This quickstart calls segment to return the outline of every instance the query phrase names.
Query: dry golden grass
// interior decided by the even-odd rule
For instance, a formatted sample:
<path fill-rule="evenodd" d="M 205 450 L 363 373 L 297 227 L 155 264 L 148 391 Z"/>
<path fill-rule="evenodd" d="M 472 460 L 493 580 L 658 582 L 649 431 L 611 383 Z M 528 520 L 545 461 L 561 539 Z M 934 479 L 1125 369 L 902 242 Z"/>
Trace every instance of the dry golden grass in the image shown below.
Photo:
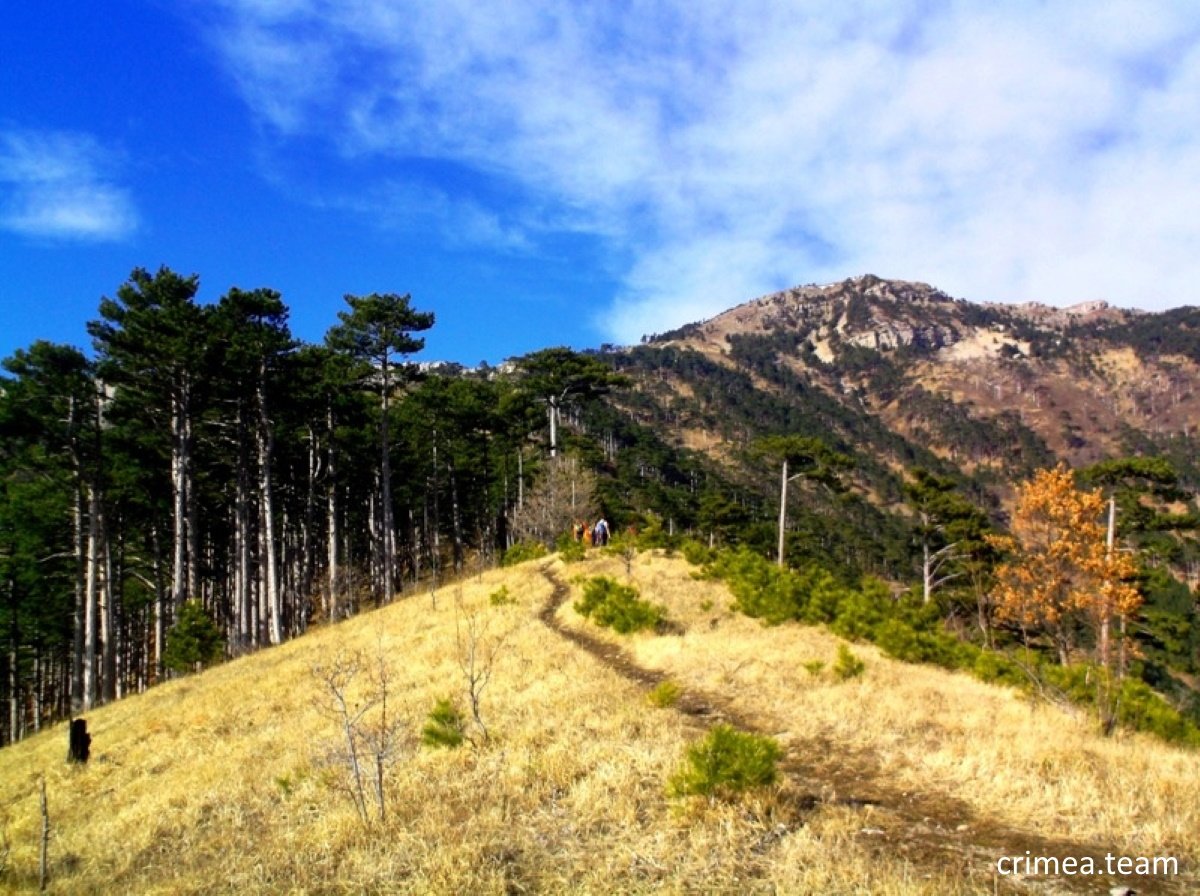
<path fill-rule="evenodd" d="M 53 833 L 50 848 L 51 893 L 748 893 L 917 894 L 992 893 L 995 881 L 987 861 L 940 863 L 910 854 L 871 831 L 879 820 L 872 808 L 830 803 L 799 805 L 791 783 L 736 804 L 670 801 L 664 783 L 702 727 L 681 713 L 648 705 L 645 691 L 537 621 L 552 587 L 535 563 L 490 573 L 419 596 L 92 712 L 93 759 L 85 768 L 67 766 L 65 725 L 0 751 L 0 829 L 12 846 L 0 888 L 14 892 L 36 889 L 39 839 L 38 780 L 45 775 Z M 880 775 L 898 786 L 945 791 L 986 813 L 1031 830 L 1102 838 L 1133 854 L 1167 851 L 1197 859 L 1200 761 L 1138 737 L 1105 742 L 1088 734 L 1086 726 L 965 678 L 894 663 L 858 647 L 868 666 L 863 679 L 839 684 L 804 670 L 805 659 L 833 660 L 838 640 L 817 630 L 793 626 L 769 629 L 727 612 L 730 596 L 719 584 L 692 581 L 683 561 L 642 555 L 633 572 L 644 595 L 667 605 L 686 633 L 618 639 L 645 666 L 662 668 L 681 684 L 733 701 L 795 753 L 815 736 L 854 755 L 875 755 Z M 322 758 L 339 740 L 311 668 L 353 649 L 387 658 L 411 742 L 389 776 L 387 821 L 364 824 Z M 463 692 L 455 638 L 458 602 L 508 637 L 482 705 L 493 739 L 482 748 L 434 749 L 417 746 L 416 735 L 437 698 Z M 580 573 L 625 576 L 620 560 L 595 557 L 568 567 L 552 564 L 564 580 Z M 516 602 L 492 607 L 488 596 L 504 584 Z M 595 632 L 567 607 L 559 615 Z"/>
<path fill-rule="evenodd" d="M 720 584 L 691 580 L 684 560 L 643 556 L 633 566 L 633 579 L 646 599 L 666 605 L 671 619 L 686 628 L 683 637 L 641 637 L 623 642 L 639 664 L 664 671 L 683 686 L 731 696 L 767 730 L 777 731 L 784 744 L 818 740 L 840 756 L 858 754 L 878 766 L 881 777 L 908 790 L 941 791 L 971 807 L 978 815 L 1044 836 L 1096 842 L 1132 856 L 1173 855 L 1195 868 L 1200 861 L 1200 753 L 1171 747 L 1147 735 L 1097 736 L 1094 720 L 1084 714 L 1074 718 L 1011 690 L 984 684 L 970 677 L 891 660 L 867 644 L 852 648 L 868 664 L 863 677 L 839 684 L 830 673 L 841 640 L 819 628 L 791 625 L 770 628 L 728 610 L 732 599 Z M 625 577 L 624 562 L 611 558 L 588 564 L 588 573 Z M 805 669 L 806 661 L 823 661 L 825 670 L 815 675 Z"/>

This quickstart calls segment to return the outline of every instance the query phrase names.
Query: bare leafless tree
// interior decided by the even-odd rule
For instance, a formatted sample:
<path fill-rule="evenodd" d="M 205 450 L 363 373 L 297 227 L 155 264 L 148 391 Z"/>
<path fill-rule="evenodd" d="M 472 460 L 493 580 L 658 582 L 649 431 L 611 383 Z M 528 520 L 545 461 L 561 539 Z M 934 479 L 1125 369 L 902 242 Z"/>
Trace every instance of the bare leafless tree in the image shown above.
<path fill-rule="evenodd" d="M 393 673 L 380 642 L 374 655 L 369 657 L 360 651 L 340 652 L 328 663 L 315 666 L 312 673 L 322 692 L 317 707 L 337 724 L 340 735 L 338 745 L 329 750 L 323 758 L 327 765 L 344 771 L 346 791 L 364 823 L 371 823 L 371 801 L 375 806 L 375 816 L 382 823 L 387 817 L 386 780 L 390 767 L 415 744 L 413 727 L 396 705 Z"/>
<path fill-rule="evenodd" d="M 493 631 L 496 615 L 466 608 L 459 593 L 456 600 L 456 657 L 464 679 L 467 700 L 471 711 L 473 731 L 465 731 L 464 736 L 475 747 L 488 743 L 490 734 L 482 714 L 482 695 L 493 676 L 497 660 L 503 653 L 512 630 L 499 632 Z"/>
<path fill-rule="evenodd" d="M 570 531 L 575 521 L 593 521 L 597 512 L 595 474 L 573 457 L 560 455 L 548 459 L 544 468 L 526 495 L 522 504 L 513 510 L 509 525 L 518 541 L 536 541 L 551 547 L 556 538 Z"/>

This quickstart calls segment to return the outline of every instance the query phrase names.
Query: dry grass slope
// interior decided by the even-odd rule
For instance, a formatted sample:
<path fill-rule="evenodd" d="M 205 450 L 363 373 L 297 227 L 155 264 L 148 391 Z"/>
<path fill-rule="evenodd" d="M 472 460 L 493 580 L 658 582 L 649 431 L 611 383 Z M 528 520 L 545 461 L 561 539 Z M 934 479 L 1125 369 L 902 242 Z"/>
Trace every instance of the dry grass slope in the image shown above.
<path fill-rule="evenodd" d="M 418 596 L 92 713 L 93 761 L 83 769 L 65 764 L 65 726 L 0 751 L 0 831 L 12 845 L 0 889 L 36 890 L 39 839 L 38 780 L 45 775 L 53 833 L 50 848 L 51 893 L 718 893 L 953 894 L 1027 891 L 993 875 L 991 855 L 934 854 L 904 840 L 883 804 L 840 798 L 856 792 L 925 791 L 1017 830 L 1109 845 L 1128 855 L 1174 854 L 1193 869 L 1200 857 L 1200 758 L 1142 738 L 1097 739 L 1086 724 L 965 678 L 892 662 L 861 646 L 865 676 L 837 683 L 829 673 L 839 641 L 818 630 L 791 626 L 769 629 L 729 612 L 730 595 L 718 584 L 694 581 L 680 560 L 642 554 L 632 574 L 643 595 L 665 605 L 684 633 L 609 638 L 637 663 L 737 707 L 759 729 L 774 733 L 807 776 L 735 805 L 671 802 L 663 786 L 704 721 L 647 703 L 645 690 L 537 621 L 553 587 L 537 562 L 484 574 L 430 596 Z M 321 758 L 338 740 L 337 728 L 318 708 L 320 692 L 310 670 L 349 649 L 387 657 L 413 740 L 437 698 L 462 692 L 455 635 L 459 602 L 508 638 L 482 705 L 493 739 L 480 749 L 438 750 L 410 746 L 389 777 L 387 821 L 364 825 Z M 553 571 L 564 580 L 581 573 L 625 576 L 621 561 L 596 557 Z M 595 633 L 567 604 L 558 619 Z M 488 597 L 503 584 L 515 602 L 493 607 Z M 803 665 L 823 659 L 826 670 L 813 675 Z M 847 781 L 847 767 L 866 776 Z"/>

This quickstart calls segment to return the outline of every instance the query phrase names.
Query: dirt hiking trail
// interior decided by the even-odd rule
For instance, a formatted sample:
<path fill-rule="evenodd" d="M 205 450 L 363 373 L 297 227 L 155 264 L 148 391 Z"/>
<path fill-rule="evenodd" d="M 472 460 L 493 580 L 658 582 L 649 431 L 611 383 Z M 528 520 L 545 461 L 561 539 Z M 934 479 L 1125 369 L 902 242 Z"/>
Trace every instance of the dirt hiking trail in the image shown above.
<path fill-rule="evenodd" d="M 827 742 L 818 737 L 807 738 L 802 749 L 791 748 L 781 762 L 783 800 L 794 810 L 796 828 L 803 825 L 805 816 L 824 804 L 871 810 L 859 837 L 870 849 L 902 856 L 918 870 L 943 871 L 958 866 L 973 880 L 981 880 L 987 871 L 987 893 L 1038 894 L 1108 894 L 1127 886 L 1139 896 L 1182 896 L 1199 891 L 1195 878 L 1186 872 L 1178 877 L 1125 876 L 1120 878 L 1072 876 L 1004 877 L 993 872 L 999 856 L 1089 857 L 1102 868 L 1107 854 L 1120 855 L 1119 851 L 1101 844 L 1049 838 L 979 817 L 969 805 L 947 793 L 935 791 L 911 792 L 891 786 L 867 753 Z M 563 623 L 557 612 L 570 596 L 570 587 L 548 565 L 541 568 L 553 591 L 538 615 L 541 623 L 626 679 L 649 691 L 669 678 L 665 673 L 639 665 L 621 648 Z M 727 697 L 685 688 L 673 708 L 691 719 L 702 730 L 724 722 L 752 733 L 770 734 L 765 725 L 736 708 Z"/>

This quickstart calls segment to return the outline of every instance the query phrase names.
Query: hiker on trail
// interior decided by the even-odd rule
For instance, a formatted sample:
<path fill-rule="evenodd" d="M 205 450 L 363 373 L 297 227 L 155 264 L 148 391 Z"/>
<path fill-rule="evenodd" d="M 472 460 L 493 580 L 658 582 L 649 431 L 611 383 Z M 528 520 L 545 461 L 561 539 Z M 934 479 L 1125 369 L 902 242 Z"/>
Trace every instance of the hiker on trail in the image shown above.
<path fill-rule="evenodd" d="M 572 527 L 572 536 L 574 541 L 579 542 L 583 541 L 586 525 L 581 521 L 576 521 Z"/>
<path fill-rule="evenodd" d="M 585 547 L 590 547 L 593 543 L 593 530 L 590 526 L 584 525 L 583 526 L 582 540 Z"/>
<path fill-rule="evenodd" d="M 607 545 L 609 537 L 609 529 L 608 524 L 602 516 L 595 525 L 593 535 L 593 543 L 598 546 L 602 547 Z"/>

